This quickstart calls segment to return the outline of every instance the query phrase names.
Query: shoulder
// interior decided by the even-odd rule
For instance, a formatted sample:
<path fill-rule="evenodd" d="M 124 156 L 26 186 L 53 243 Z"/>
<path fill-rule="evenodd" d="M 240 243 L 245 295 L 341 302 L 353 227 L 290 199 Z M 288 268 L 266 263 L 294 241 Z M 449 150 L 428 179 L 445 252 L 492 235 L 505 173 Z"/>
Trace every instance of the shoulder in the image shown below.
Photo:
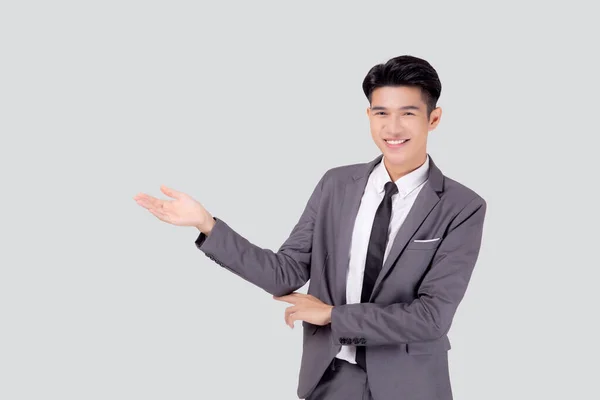
<path fill-rule="evenodd" d="M 453 209 L 459 212 L 466 209 L 471 209 L 475 210 L 481 208 L 486 209 L 487 203 L 483 196 L 472 188 L 457 180 L 444 175 L 444 190 L 440 198 Z"/>
<path fill-rule="evenodd" d="M 354 177 L 359 175 L 365 171 L 368 167 L 369 162 L 362 162 L 350 164 L 340 165 L 332 167 L 325 171 L 322 178 L 325 182 L 331 181 L 338 182 L 345 182 Z"/>

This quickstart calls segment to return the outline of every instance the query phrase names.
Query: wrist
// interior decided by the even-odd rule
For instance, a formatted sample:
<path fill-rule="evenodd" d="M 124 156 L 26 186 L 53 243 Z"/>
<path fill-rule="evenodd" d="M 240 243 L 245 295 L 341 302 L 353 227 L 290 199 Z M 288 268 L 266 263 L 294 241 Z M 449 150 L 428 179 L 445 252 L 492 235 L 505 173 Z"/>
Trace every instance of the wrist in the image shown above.
<path fill-rule="evenodd" d="M 207 236 L 210 235 L 211 232 L 216 222 L 216 218 L 212 217 L 211 217 L 207 223 L 202 225 L 197 225 L 196 228 Z"/>

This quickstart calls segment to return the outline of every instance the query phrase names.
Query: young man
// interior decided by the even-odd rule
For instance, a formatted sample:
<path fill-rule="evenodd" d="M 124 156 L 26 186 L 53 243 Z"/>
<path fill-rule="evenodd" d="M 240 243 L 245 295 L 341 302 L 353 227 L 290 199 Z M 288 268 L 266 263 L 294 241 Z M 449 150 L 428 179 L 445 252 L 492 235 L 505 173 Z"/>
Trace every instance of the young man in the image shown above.
<path fill-rule="evenodd" d="M 291 303 L 284 315 L 289 326 L 300 319 L 304 328 L 302 357 L 297 394 L 299 398 L 337 400 L 369 399 L 382 400 L 453 399 L 448 367 L 449 340 L 447 335 L 457 308 L 463 297 L 479 254 L 486 208 L 485 200 L 471 189 L 444 175 L 427 152 L 427 134 L 438 126 L 442 111 L 436 104 L 441 92 L 441 84 L 435 69 L 425 60 L 405 54 L 373 67 L 362 82 L 369 104 L 367 110 L 372 137 L 382 154 L 370 162 L 336 167 L 324 173 L 311 195 L 299 221 L 277 252 L 262 248 L 248 241 L 221 219 L 213 217 L 201 204 L 188 195 L 163 186 L 161 190 L 175 200 L 164 201 L 142 194 L 135 196 L 136 201 L 161 220 L 176 225 L 197 227 L 200 232 L 195 245 L 215 262 L 273 295 L 275 299 Z M 294 293 L 310 279 L 308 294 Z"/>

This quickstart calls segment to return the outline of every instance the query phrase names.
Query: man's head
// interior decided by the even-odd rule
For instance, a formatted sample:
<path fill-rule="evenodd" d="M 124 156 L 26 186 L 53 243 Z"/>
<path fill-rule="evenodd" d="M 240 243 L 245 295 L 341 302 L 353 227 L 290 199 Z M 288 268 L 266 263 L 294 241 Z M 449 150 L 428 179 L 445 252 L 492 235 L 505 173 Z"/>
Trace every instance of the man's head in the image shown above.
<path fill-rule="evenodd" d="M 436 71 L 427 61 L 413 56 L 405 55 L 390 59 L 386 63 L 373 66 L 363 80 L 363 90 L 369 101 L 368 114 L 372 138 L 384 155 L 388 170 L 396 172 L 400 176 L 413 170 L 422 164 L 426 159 L 428 133 L 436 127 L 440 120 L 442 111 L 436 104 L 441 94 L 441 83 Z M 397 144 L 399 139 L 407 139 L 405 143 Z"/>

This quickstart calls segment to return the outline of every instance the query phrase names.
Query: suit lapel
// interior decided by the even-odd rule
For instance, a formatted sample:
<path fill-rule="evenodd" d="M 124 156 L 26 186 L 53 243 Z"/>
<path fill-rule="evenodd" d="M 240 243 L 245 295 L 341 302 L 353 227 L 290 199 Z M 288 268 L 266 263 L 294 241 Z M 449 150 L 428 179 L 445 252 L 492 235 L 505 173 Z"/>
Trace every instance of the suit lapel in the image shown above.
<path fill-rule="evenodd" d="M 346 304 L 346 286 L 348 270 L 350 258 L 350 249 L 354 225 L 362 197 L 370 174 L 375 166 L 382 159 L 382 155 L 380 155 L 370 162 L 362 166 L 362 169 L 352 176 L 346 184 L 344 188 L 344 193 L 342 199 L 339 230 L 337 246 L 337 255 L 336 260 L 338 260 L 337 269 L 336 296 L 334 304 Z"/>
<path fill-rule="evenodd" d="M 398 231 L 393 244 L 376 281 L 369 301 L 373 300 L 382 281 L 385 277 L 387 273 L 392 267 L 400 254 L 434 207 L 440 200 L 438 193 L 443 190 L 443 176 L 441 172 L 437 167 L 430 155 L 428 179 L 417 196 L 414 203 Z"/>

